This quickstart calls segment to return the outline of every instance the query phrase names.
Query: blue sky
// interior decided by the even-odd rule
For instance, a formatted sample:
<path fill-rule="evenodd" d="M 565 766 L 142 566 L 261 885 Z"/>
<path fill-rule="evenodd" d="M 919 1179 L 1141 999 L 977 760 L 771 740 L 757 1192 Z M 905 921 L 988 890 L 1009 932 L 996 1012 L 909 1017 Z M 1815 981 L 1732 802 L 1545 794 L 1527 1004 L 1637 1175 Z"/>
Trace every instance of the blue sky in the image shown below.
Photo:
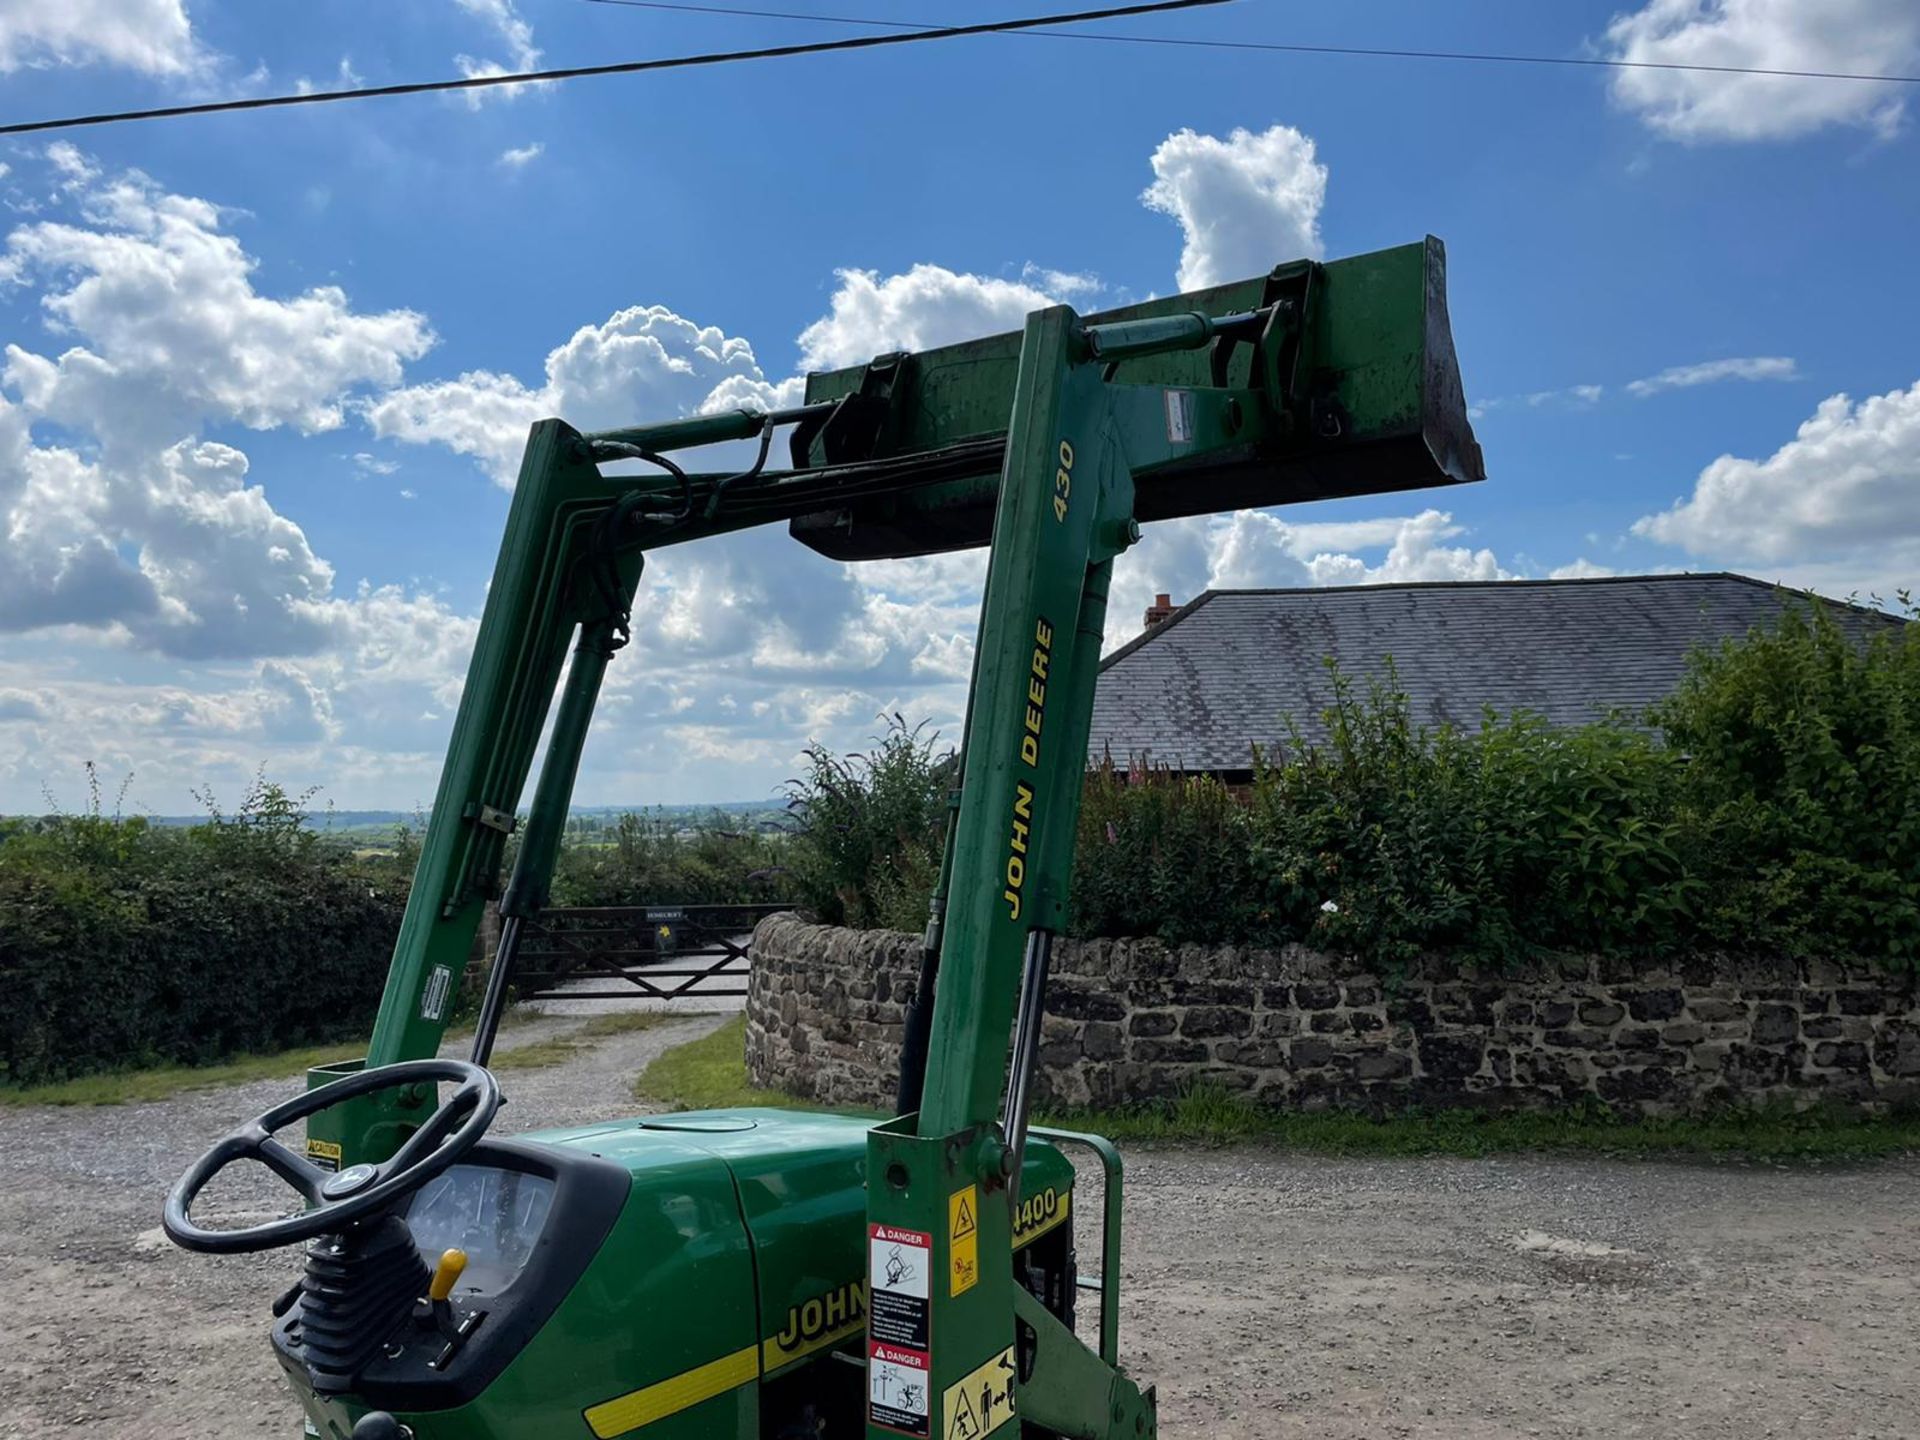
<path fill-rule="evenodd" d="M 550 412 L 591 427 L 791 395 L 803 369 L 1012 327 L 1028 307 L 1060 298 L 1085 308 L 1257 271 L 1303 252 L 1335 257 L 1437 234 L 1449 245 L 1454 332 L 1491 478 L 1481 486 L 1154 526 L 1117 577 L 1116 644 L 1154 590 L 1731 568 L 1829 591 L 1889 593 L 1920 575 L 1920 152 L 1911 86 L 1290 55 L 1010 36 L 459 97 L 422 97 L 81 130 L 0 150 L 0 810 L 78 802 L 81 761 L 132 776 L 128 804 L 172 814 L 200 784 L 231 800 L 256 768 L 346 806 L 409 806 L 430 798 L 528 420 Z M 981 557 L 840 569 L 766 533 L 667 554 L 649 568 L 635 647 L 621 657 L 579 791 L 587 804 L 766 796 L 810 738 L 852 747 L 890 710 L 955 727 L 970 648 Z M 565 0 L 434 0 L 265 7 L 224 0 L 16 0 L 0 8 L 0 108 L 9 118 L 800 40 L 859 32 L 800 21 L 684 15 Z M 1251 0 L 1212 11 L 1110 24 L 1115 33 L 1915 73 L 1920 16 L 1909 0 L 1286 5 Z M 940 14 L 848 0 L 822 13 L 937 19 Z"/>

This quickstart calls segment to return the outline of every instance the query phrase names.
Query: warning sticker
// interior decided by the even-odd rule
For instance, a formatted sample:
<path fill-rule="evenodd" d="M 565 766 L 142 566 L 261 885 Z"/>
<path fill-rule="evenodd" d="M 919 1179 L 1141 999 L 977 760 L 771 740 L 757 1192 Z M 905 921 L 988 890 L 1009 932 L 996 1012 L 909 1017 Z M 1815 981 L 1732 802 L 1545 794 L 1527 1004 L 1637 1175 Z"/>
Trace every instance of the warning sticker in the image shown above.
<path fill-rule="evenodd" d="M 1014 1349 L 1010 1346 L 943 1392 L 941 1440 L 980 1440 L 1016 1417 Z"/>
<path fill-rule="evenodd" d="M 1164 394 L 1167 440 L 1174 444 L 1183 444 L 1192 440 L 1194 431 L 1194 397 L 1191 391 L 1169 389 Z"/>
<path fill-rule="evenodd" d="M 873 1341 L 871 1345 L 868 1366 L 870 1423 L 913 1436 L 926 1437 L 930 1436 L 930 1360 L 926 1352 Z"/>
<path fill-rule="evenodd" d="M 950 1194 L 949 1216 L 950 1296 L 957 1297 L 974 1287 L 979 1277 L 978 1250 L 978 1190 L 976 1185 L 969 1185 Z"/>
<path fill-rule="evenodd" d="M 445 965 L 436 965 L 431 970 L 422 995 L 420 1018 L 429 1021 L 439 1021 L 443 1016 L 451 984 L 451 970 Z"/>
<path fill-rule="evenodd" d="M 930 1349 L 930 1276 L 932 1265 L 931 1234 L 880 1224 L 870 1224 L 869 1333 L 874 1340 L 922 1351 Z"/>
<path fill-rule="evenodd" d="M 322 1168 L 338 1172 L 343 1155 L 342 1146 L 338 1143 L 309 1138 L 306 1143 L 307 1158 Z"/>

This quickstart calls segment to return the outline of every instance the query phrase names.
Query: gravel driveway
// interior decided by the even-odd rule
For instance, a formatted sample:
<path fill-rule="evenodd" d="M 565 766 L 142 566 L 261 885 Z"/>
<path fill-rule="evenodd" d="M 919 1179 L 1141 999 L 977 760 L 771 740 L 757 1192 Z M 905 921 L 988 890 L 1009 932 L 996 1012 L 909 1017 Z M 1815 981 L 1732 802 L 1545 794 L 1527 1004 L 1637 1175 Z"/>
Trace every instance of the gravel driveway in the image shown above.
<path fill-rule="evenodd" d="M 1913 1218 L 1920 1163 L 1905 1160 L 1864 1169 L 1634 1163 L 1540 1157 L 1469 1161 L 1327 1160 L 1256 1149 L 1201 1151 L 1161 1148 L 1131 1154 L 1122 1349 L 1137 1372 L 1159 1384 L 1166 1434 L 1214 1440 L 1280 1436 L 1902 1437 L 1920 1435 L 1920 1384 L 1910 1355 L 1920 1324 L 1920 1229 Z M 295 1410 L 265 1346 L 266 1305 L 297 1273 L 294 1253 L 212 1259 L 176 1251 L 156 1230 L 163 1190 L 208 1140 L 292 1090 L 277 1081 L 110 1109 L 0 1109 L 0 1437 L 94 1434 L 128 1440 L 211 1440 L 299 1433 Z M 554 1068 L 506 1073 L 502 1132 L 632 1112 L 630 1078 L 660 1050 L 706 1032 L 720 1017 L 690 1015 L 684 1023 L 610 1039 Z M 502 1048 L 565 1031 L 574 1021 L 555 1017 L 508 1031 Z M 241 1208 L 270 1201 L 265 1189 L 224 1197 Z"/>

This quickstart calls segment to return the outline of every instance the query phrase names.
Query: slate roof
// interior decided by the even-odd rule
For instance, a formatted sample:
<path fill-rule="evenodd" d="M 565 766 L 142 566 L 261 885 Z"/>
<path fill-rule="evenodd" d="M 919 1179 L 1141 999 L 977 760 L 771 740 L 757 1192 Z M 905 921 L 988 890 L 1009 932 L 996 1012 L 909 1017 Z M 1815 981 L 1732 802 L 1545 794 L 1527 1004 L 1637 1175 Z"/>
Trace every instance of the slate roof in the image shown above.
<path fill-rule="evenodd" d="M 1272 747 L 1286 734 L 1280 716 L 1291 715 L 1311 742 L 1324 736 L 1319 717 L 1332 698 L 1324 657 L 1332 655 L 1362 690 L 1391 656 L 1417 722 L 1477 728 L 1487 705 L 1503 715 L 1525 708 L 1561 725 L 1582 725 L 1620 707 L 1635 713 L 1673 691 L 1693 647 L 1743 635 L 1753 626 L 1770 623 L 1800 595 L 1748 577 L 1725 573 L 1547 581 L 1459 582 L 1307 589 L 1208 591 L 1103 660 L 1095 701 L 1089 757 L 1148 760 L 1183 770 L 1241 772 L 1251 768 L 1251 743 Z M 1836 619 L 1863 634 L 1899 620 L 1877 611 L 1835 605 Z"/>

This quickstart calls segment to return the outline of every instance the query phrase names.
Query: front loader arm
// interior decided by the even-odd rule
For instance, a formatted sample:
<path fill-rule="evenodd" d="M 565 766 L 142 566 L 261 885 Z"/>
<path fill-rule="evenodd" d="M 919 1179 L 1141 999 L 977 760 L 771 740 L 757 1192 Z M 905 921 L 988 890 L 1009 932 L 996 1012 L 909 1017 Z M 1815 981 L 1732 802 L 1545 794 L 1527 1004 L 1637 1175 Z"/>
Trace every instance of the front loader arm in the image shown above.
<path fill-rule="evenodd" d="M 531 433 L 488 596 L 368 1053 L 369 1067 L 428 1056 L 438 1049 L 484 904 L 494 893 L 501 862 L 570 641 L 594 605 L 606 610 L 597 590 L 567 585 L 583 569 L 591 527 L 611 498 L 597 468 L 580 451 L 578 435 L 559 421 L 543 421 Z M 625 560 L 621 573 L 622 596 L 629 605 L 638 565 Z"/>
<path fill-rule="evenodd" d="M 522 925 L 542 907 L 605 666 L 624 639 L 646 549 L 781 520 L 813 549 L 844 560 L 920 554 L 992 543 L 956 795 L 919 989 L 907 1018 L 898 1116 L 867 1133 L 869 1440 L 900 1434 L 981 1440 L 1018 1416 L 1055 1433 L 1104 1440 L 1155 1434 L 1155 1401 L 1117 1366 L 1115 1316 L 1104 1312 L 1098 1354 L 1026 1297 L 1009 1258 L 1052 944 L 1065 925 L 1087 741 L 1114 559 L 1139 538 L 1141 521 L 1483 478 L 1447 326 L 1443 251 L 1433 240 L 1336 262 L 1283 264 L 1265 277 L 1085 319 L 1063 305 L 1033 313 L 1023 331 L 809 377 L 807 405 L 772 416 L 739 411 L 584 437 L 555 419 L 533 427 L 369 1053 L 371 1066 L 429 1055 L 440 1045 L 484 901 L 492 895 L 557 685 L 562 695 L 502 908 L 503 929 L 473 1052 L 485 1063 Z M 338 1124 L 337 1160 L 383 1159 L 424 1116 L 432 1096 L 401 1094 Z M 759 438 L 760 458 L 741 474 L 688 474 L 664 457 L 679 448 Z M 791 469 L 764 468 L 774 425 L 793 424 Z M 599 467 L 620 458 L 650 461 L 659 474 L 615 477 Z M 917 1294 L 887 1276 L 920 1273 Z M 1109 1264 L 1102 1311 L 1118 1297 Z"/>
<path fill-rule="evenodd" d="M 1261 396 L 1246 389 L 1119 385 L 1105 378 L 1126 357 L 1204 348 L 1266 324 L 1268 315 L 1162 317 L 1092 327 L 1064 305 L 1032 314 L 1024 333 L 993 531 L 967 732 L 924 1080 L 918 1109 L 869 1133 L 869 1223 L 874 1236 L 924 1236 L 931 1275 L 919 1347 L 876 1335 L 870 1363 L 892 1375 L 923 1374 L 933 1434 L 982 1436 L 1024 1409 L 1061 1433 L 1090 1437 L 1153 1434 L 1154 1400 L 1060 1325 L 1015 1318 L 1031 1306 L 1007 1259 L 1011 1239 L 1051 947 L 1067 921 L 1071 867 L 1113 559 L 1137 539 L 1136 480 L 1261 438 Z M 869 1412 L 869 1440 L 878 1440 L 912 1422 L 898 1407 L 876 1402 Z M 953 1219 L 977 1216 L 977 1237 Z"/>

